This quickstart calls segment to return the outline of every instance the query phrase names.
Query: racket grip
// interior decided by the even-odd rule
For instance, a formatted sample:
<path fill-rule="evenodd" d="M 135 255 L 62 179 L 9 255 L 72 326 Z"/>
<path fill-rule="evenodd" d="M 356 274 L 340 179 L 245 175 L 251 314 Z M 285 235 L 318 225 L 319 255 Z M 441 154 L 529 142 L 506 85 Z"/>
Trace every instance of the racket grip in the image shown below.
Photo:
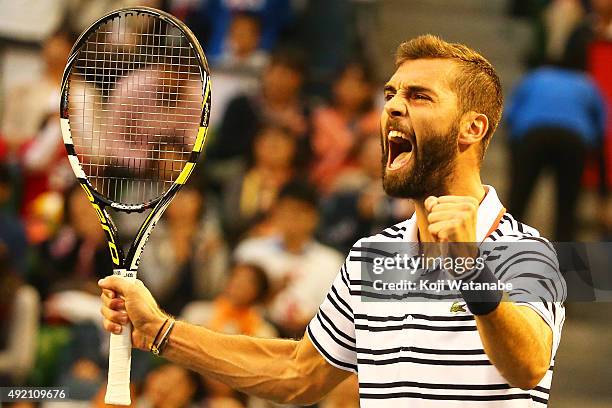
<path fill-rule="evenodd" d="M 122 327 L 121 334 L 117 334 L 111 333 L 110 338 L 108 379 L 105 397 L 105 403 L 115 405 L 123 405 L 127 406 L 131 404 L 130 391 L 131 352 L 132 346 L 131 339 L 132 325 L 129 323 Z M 135 272 L 122 269 L 116 269 L 114 274 L 130 280 L 135 279 Z"/>

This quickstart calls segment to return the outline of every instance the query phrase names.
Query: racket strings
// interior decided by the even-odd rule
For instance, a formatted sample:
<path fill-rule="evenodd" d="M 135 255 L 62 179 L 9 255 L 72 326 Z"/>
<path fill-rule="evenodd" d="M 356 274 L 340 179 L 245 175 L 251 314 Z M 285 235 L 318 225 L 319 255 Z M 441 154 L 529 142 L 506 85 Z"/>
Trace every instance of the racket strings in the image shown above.
<path fill-rule="evenodd" d="M 86 40 L 74 64 L 70 79 L 69 100 L 69 119 L 76 153 L 86 175 L 96 190 L 113 201 L 126 204 L 136 204 L 149 201 L 164 194 L 177 178 L 190 156 L 199 128 L 203 98 L 202 70 L 197 55 L 180 30 L 170 23 L 148 15 L 124 15 L 103 24 Z"/>

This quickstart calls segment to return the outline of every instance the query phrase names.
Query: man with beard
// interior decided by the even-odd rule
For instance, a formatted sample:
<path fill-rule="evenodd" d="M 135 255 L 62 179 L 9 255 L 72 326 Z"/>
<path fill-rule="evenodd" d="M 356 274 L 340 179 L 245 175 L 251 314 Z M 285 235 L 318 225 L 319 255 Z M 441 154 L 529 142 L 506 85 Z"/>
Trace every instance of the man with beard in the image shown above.
<path fill-rule="evenodd" d="M 132 342 L 137 348 L 159 350 L 166 359 L 184 365 L 242 391 L 282 403 L 314 404 L 351 373 L 358 373 L 361 407 L 387 407 L 393 405 L 416 407 L 546 407 L 552 375 L 552 367 L 564 317 L 563 307 L 558 301 L 502 301 L 502 297 L 515 295 L 490 288 L 479 292 L 461 289 L 461 302 L 384 302 L 386 293 L 375 293 L 364 278 L 363 269 L 377 252 L 371 249 L 372 242 L 422 247 L 427 243 L 465 243 L 457 247 L 448 246 L 448 256 L 455 260 L 465 254 L 475 260 L 482 242 L 527 240 L 538 246 L 536 251 L 487 258 L 487 266 L 461 274 L 461 281 L 485 286 L 497 282 L 496 273 L 504 274 L 506 281 L 520 282 L 526 272 L 554 292 L 564 292 L 564 285 L 556 279 L 558 266 L 554 252 L 535 230 L 514 220 L 504 209 L 492 187 L 481 184 L 479 169 L 487 146 L 500 118 L 502 107 L 501 85 L 492 65 L 480 55 L 462 44 L 451 44 L 429 34 L 401 44 L 397 52 L 396 71 L 385 87 L 386 104 L 381 116 L 381 138 L 383 150 L 384 188 L 389 195 L 414 199 L 416 209 L 414 217 L 389 228 L 375 236 L 359 240 L 351 250 L 323 304 L 300 341 L 224 335 L 174 320 L 162 312 L 141 282 L 129 283 L 112 276 L 101 281 L 105 329 L 119 334 L 122 324 L 133 323 Z"/>

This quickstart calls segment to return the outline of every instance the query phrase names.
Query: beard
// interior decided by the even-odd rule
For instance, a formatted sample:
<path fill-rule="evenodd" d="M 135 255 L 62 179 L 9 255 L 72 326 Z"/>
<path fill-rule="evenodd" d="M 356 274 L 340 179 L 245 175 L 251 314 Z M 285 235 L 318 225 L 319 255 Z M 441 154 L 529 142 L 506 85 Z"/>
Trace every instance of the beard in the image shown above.
<path fill-rule="evenodd" d="M 439 135 L 430 130 L 425 130 L 422 144 L 413 146 L 412 161 L 407 168 L 391 173 L 387 173 L 387 160 L 390 153 L 388 145 L 383 147 L 382 163 L 383 173 L 383 187 L 386 193 L 391 197 L 421 200 L 429 196 L 442 196 L 448 193 L 447 185 L 455 168 L 455 159 L 457 155 L 457 140 L 459 129 L 458 121 L 453 121 L 453 125 L 445 134 Z M 384 143 L 385 137 L 381 139 Z"/>

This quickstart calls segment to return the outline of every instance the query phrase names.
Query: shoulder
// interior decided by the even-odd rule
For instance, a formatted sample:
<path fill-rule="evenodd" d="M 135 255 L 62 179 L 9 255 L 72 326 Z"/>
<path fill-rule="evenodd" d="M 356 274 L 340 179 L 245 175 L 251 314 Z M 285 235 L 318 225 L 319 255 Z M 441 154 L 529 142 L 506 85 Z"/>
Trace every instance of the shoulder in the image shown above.
<path fill-rule="evenodd" d="M 386 228 L 379 232 L 370 236 L 362 238 L 359 242 L 392 242 L 403 241 L 409 238 L 407 231 L 412 227 L 415 220 L 411 218 Z"/>
<path fill-rule="evenodd" d="M 557 252 L 557 248 L 536 229 L 517 220 L 510 214 L 504 214 L 497 230 L 487 237 L 480 247 L 481 254 L 486 261 L 487 265 L 499 280 L 512 283 L 512 288 L 509 293 L 510 298 L 514 301 L 527 304 L 546 305 L 550 302 L 563 303 L 567 297 L 567 285 L 561 272 L 559 255 L 563 256 L 563 252 Z"/>
<path fill-rule="evenodd" d="M 551 242 L 540 234 L 538 230 L 517 220 L 511 214 L 506 213 L 502 218 L 497 229 L 486 238 L 481 248 L 493 255 L 501 255 L 490 258 L 490 261 L 498 263 L 507 267 L 520 263 L 531 261 L 541 261 L 554 270 L 558 270 L 558 266 L 557 251 Z"/>
<path fill-rule="evenodd" d="M 389 244 L 408 244 L 414 240 L 411 236 L 415 227 L 414 223 L 416 222 L 414 218 L 411 218 L 386 228 L 375 234 L 361 238 L 353 245 L 349 252 L 349 257 L 347 257 L 347 261 L 364 261 L 358 255 L 369 252 L 381 252 L 375 248 Z"/>
<path fill-rule="evenodd" d="M 484 241 L 496 241 L 511 242 L 525 240 L 548 242 L 546 238 L 542 237 L 538 230 L 528 225 L 517 220 L 509 213 L 505 213 L 502 217 L 498 226 Z"/>
<path fill-rule="evenodd" d="M 378 233 L 359 239 L 351 248 L 345 262 L 346 270 L 349 275 L 360 274 L 362 263 L 372 263 L 372 257 L 381 256 L 392 256 L 394 244 L 410 244 L 410 232 L 414 226 L 415 219 L 411 218 L 386 228 Z"/>

